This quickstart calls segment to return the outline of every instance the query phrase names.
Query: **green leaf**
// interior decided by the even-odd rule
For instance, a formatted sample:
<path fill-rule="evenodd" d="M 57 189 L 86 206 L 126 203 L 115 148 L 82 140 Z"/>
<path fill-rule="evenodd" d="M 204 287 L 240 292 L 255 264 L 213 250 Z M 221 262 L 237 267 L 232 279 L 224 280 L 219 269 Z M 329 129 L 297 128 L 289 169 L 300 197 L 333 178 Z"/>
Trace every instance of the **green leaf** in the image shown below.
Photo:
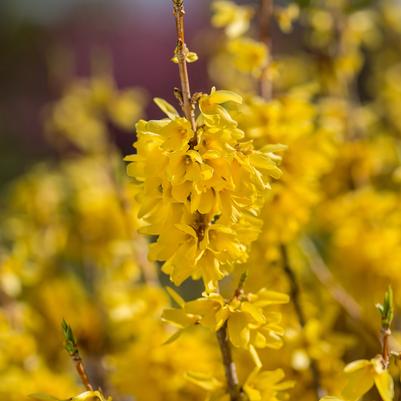
<path fill-rule="evenodd" d="M 175 108 L 170 104 L 163 99 L 157 97 L 153 99 L 155 104 L 172 120 L 173 120 L 178 117 L 179 117 L 179 114 Z"/>
<path fill-rule="evenodd" d="M 384 296 L 384 300 L 383 304 L 377 304 L 376 307 L 378 310 L 381 316 L 382 326 L 382 328 L 387 329 L 389 329 L 392 323 L 392 322 L 394 315 L 394 309 L 393 294 L 391 286 L 390 285 Z"/>
<path fill-rule="evenodd" d="M 185 301 L 174 289 L 170 287 L 166 287 L 166 289 L 168 293 L 175 302 L 182 308 L 185 306 Z"/>
<path fill-rule="evenodd" d="M 65 341 L 65 348 L 66 350 L 70 355 L 75 353 L 77 350 L 77 343 L 72 330 L 71 326 L 67 323 L 65 319 L 63 319 L 62 322 L 62 328 Z"/>

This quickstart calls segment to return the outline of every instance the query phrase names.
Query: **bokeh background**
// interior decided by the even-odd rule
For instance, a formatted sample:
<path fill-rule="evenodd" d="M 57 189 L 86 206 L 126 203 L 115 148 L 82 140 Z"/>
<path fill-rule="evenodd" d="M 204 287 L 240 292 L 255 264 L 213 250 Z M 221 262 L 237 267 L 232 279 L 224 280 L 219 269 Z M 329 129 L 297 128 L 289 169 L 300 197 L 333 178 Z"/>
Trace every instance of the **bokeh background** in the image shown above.
<path fill-rule="evenodd" d="M 0 74 L 0 187 L 17 175 L 27 170 L 35 161 L 56 157 L 53 147 L 49 145 L 43 133 L 44 110 L 48 104 L 62 95 L 63 88 L 74 78 L 91 76 L 102 58 L 108 58 L 118 87 L 139 86 L 146 89 L 149 97 L 158 96 L 172 100 L 172 83 L 179 84 L 176 66 L 165 61 L 171 58 L 175 44 L 175 28 L 169 0 L 2 0 L 0 4 L 0 47 L 1 51 Z M 196 42 L 209 26 L 209 0 L 188 0 L 187 36 L 190 43 Z M 191 65 L 192 86 L 195 91 L 208 86 L 205 53 L 209 52 L 206 46 L 196 47 L 202 61 Z M 115 139 L 124 154 L 128 153 L 135 137 L 115 132 Z M 149 102 L 147 114 L 154 117 L 157 109 Z"/>

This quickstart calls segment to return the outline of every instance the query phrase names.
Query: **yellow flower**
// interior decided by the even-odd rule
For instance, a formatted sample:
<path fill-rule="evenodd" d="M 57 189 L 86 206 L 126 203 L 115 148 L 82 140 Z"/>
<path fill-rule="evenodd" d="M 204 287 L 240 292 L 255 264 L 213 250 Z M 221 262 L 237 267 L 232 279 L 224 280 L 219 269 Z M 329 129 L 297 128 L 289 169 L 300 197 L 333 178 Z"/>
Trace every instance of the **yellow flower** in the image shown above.
<path fill-rule="evenodd" d="M 198 59 L 198 55 L 194 52 L 186 50 L 185 53 L 185 61 L 189 63 L 192 63 L 197 61 Z M 173 63 L 177 64 L 179 63 L 178 56 L 176 55 L 174 55 L 171 60 Z"/>
<path fill-rule="evenodd" d="M 257 76 L 259 76 L 268 59 L 268 49 L 265 44 L 262 43 L 249 38 L 238 38 L 230 41 L 228 44 L 228 51 L 232 57 L 235 66 L 239 71 Z"/>
<path fill-rule="evenodd" d="M 342 397 L 348 401 L 355 401 L 359 399 L 375 385 L 381 397 L 385 401 L 392 401 L 394 396 L 394 387 L 393 380 L 389 372 L 384 366 L 384 362 L 381 355 L 378 356 L 370 360 L 357 360 L 347 365 L 344 370 L 347 375 L 347 383 L 342 392 Z"/>
<path fill-rule="evenodd" d="M 52 140 L 57 143 L 61 143 L 66 140 L 76 146 L 82 151 L 92 153 L 106 150 L 109 142 L 107 124 L 109 120 L 124 130 L 131 129 L 135 121 L 144 114 L 143 108 L 146 98 L 143 91 L 133 88 L 122 90 L 118 90 L 112 77 L 107 75 L 100 75 L 88 80 L 81 80 L 68 87 L 63 97 L 49 109 L 49 115 L 46 128 Z"/>
<path fill-rule="evenodd" d="M 250 375 L 243 386 L 244 391 L 248 397 L 249 401 L 280 401 L 282 394 L 282 392 L 295 386 L 295 381 L 282 381 L 285 376 L 283 369 L 277 369 L 273 371 L 266 371 L 256 372 Z"/>
<path fill-rule="evenodd" d="M 243 34 L 249 29 L 250 23 L 253 13 L 253 9 L 250 7 L 237 5 L 230 1 L 220 0 L 212 3 L 212 8 L 214 13 L 212 17 L 212 24 L 216 27 L 225 27 L 225 33 L 230 37 L 237 37 Z"/>
<path fill-rule="evenodd" d="M 194 135 L 190 125 L 189 121 L 184 118 L 179 117 L 173 120 L 166 125 L 162 126 L 159 132 L 159 136 L 160 134 L 164 140 L 162 146 L 162 148 L 168 151 L 175 151 L 185 149 L 185 150 L 189 148 L 188 142 Z"/>
<path fill-rule="evenodd" d="M 77 396 L 72 398 L 71 401 L 112 401 L 112 397 L 108 397 L 107 399 L 103 396 L 101 392 L 97 391 L 87 391 Z"/>
<path fill-rule="evenodd" d="M 276 305 L 288 302 L 288 295 L 262 289 L 255 294 L 251 293 L 235 297 L 230 300 L 225 300 L 219 293 L 204 293 L 203 297 L 186 303 L 181 301 L 181 309 L 166 309 L 163 314 L 163 319 L 181 328 L 185 328 L 191 325 L 198 324 L 217 332 L 226 322 L 228 338 L 235 347 L 246 349 L 267 347 L 277 349 L 282 345 L 281 337 L 285 332 L 280 325 L 281 317 L 280 313 L 268 310 L 271 305 Z"/>
<path fill-rule="evenodd" d="M 216 90 L 213 86 L 210 95 L 204 94 L 200 97 L 199 103 L 199 107 L 201 114 L 198 119 L 198 125 L 204 125 L 215 130 L 218 128 L 223 129 L 229 129 L 230 133 L 235 135 L 235 139 L 241 138 L 245 135 L 240 131 L 235 129 L 237 127 L 237 123 L 226 109 L 220 105 L 230 102 L 241 104 L 242 102 L 242 97 L 234 92 L 223 90 Z M 218 137 L 217 133 L 214 132 L 215 136 Z"/>
<path fill-rule="evenodd" d="M 293 381 L 282 381 L 285 377 L 282 369 L 278 369 L 273 371 L 255 371 L 250 374 L 241 389 L 241 399 L 245 398 L 250 401 L 278 401 L 287 395 L 283 392 L 295 386 Z M 206 390 L 209 394 L 208 400 L 223 401 L 229 401 L 230 397 L 229 396 L 224 382 L 209 374 L 194 372 L 188 372 L 186 376 L 188 380 Z"/>
<path fill-rule="evenodd" d="M 280 8 L 276 11 L 278 23 L 280 27 L 280 28 L 283 32 L 288 33 L 292 31 L 293 24 L 295 20 L 299 17 L 300 12 L 299 7 L 297 4 L 294 3 L 284 8 Z"/>

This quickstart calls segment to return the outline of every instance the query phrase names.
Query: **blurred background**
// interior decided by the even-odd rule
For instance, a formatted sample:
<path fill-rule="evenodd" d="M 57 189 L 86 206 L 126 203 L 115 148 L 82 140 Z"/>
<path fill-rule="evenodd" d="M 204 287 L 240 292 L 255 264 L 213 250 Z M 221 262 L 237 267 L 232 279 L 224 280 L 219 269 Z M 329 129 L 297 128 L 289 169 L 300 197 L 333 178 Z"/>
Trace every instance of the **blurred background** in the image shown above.
<path fill-rule="evenodd" d="M 27 170 L 34 161 L 56 157 L 54 150 L 43 135 L 44 110 L 48 104 L 61 96 L 65 86 L 76 77 L 87 77 L 92 75 L 100 59 L 106 57 L 110 63 L 118 88 L 137 86 L 147 89 L 149 98 L 157 96 L 172 100 L 172 83 L 178 85 L 178 76 L 176 66 L 165 61 L 172 57 L 175 41 L 175 29 L 170 0 L 36 0 L 1 0 L 0 5 L 0 47 L 1 51 L 0 76 L 1 95 L 0 100 L 0 187 L 17 175 Z M 209 1 L 188 0 L 187 35 L 190 44 L 209 26 Z M 201 60 L 191 66 L 192 87 L 195 91 L 208 86 L 205 62 L 201 49 L 197 49 Z M 129 153 L 134 137 L 126 134 L 115 133 L 116 140 L 124 155 Z M 147 116 L 154 117 L 155 107 L 149 102 Z"/>

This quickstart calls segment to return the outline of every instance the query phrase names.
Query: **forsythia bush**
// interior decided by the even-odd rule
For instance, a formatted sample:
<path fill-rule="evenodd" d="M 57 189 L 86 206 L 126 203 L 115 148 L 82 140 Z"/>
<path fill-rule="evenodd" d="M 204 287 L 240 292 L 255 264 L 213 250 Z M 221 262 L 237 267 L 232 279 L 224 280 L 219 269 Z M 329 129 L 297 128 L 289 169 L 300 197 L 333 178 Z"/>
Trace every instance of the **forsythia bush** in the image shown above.
<path fill-rule="evenodd" d="M 176 106 L 160 98 L 153 99 L 162 113 L 159 120 L 143 120 L 147 96 L 138 88 L 119 90 L 108 73 L 68 86 L 62 99 L 46 109 L 46 134 L 53 145 L 68 154 L 63 159 L 35 166 L 8 187 L 0 214 L 0 395 L 3 400 L 170 401 L 239 401 L 320 400 L 324 401 L 397 400 L 401 395 L 401 264 L 401 126 L 398 114 L 401 110 L 401 5 L 395 0 L 370 1 L 312 0 L 282 2 L 260 0 L 257 7 L 228 0 L 214 0 L 211 4 L 211 21 L 215 42 L 209 65 L 210 78 L 216 86 L 192 95 L 189 64 L 199 58 L 184 42 L 184 0 L 171 0 L 177 31 L 177 44 L 171 60 L 177 65 L 181 88 L 175 88 Z M 110 134 L 110 124 L 131 132 L 136 121 L 134 151 L 123 159 Z"/>

